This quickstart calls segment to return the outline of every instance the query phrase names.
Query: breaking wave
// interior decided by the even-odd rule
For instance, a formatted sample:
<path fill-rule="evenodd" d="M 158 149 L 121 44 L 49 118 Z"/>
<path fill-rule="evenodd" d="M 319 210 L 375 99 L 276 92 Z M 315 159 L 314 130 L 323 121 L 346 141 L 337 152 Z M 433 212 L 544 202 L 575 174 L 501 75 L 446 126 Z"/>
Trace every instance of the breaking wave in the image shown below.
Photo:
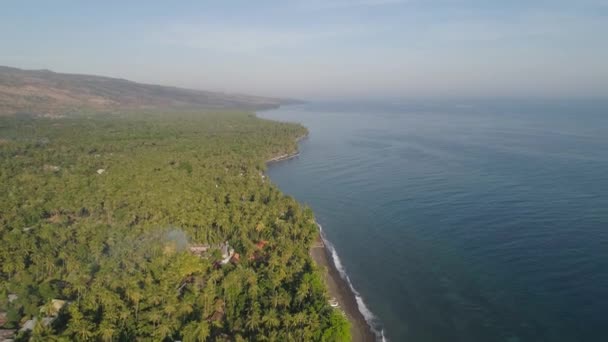
<path fill-rule="evenodd" d="M 355 298 L 359 312 L 361 313 L 365 320 L 379 340 L 384 342 L 388 341 L 384 335 L 384 331 L 380 326 L 377 318 L 366 305 L 362 297 L 354 287 L 344 267 L 343 266 L 335 248 L 331 242 L 326 238 L 322 226 L 317 222 L 321 237 L 327 249 L 330 253 L 332 257 L 332 260 L 341 277 L 348 285 L 355 297 Z"/>

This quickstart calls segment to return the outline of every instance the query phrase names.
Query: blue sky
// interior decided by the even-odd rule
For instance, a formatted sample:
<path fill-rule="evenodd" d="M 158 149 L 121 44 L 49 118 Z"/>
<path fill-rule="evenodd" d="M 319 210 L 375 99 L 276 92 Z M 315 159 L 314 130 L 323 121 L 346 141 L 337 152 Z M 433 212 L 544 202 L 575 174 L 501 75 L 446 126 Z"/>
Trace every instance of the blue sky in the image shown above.
<path fill-rule="evenodd" d="M 0 65 L 122 77 L 138 81 L 221 91 L 307 98 L 501 97 L 608 97 L 608 0 L 537 1 L 415 0 L 203 1 L 18 1 L 5 0 L 0 6 Z"/>

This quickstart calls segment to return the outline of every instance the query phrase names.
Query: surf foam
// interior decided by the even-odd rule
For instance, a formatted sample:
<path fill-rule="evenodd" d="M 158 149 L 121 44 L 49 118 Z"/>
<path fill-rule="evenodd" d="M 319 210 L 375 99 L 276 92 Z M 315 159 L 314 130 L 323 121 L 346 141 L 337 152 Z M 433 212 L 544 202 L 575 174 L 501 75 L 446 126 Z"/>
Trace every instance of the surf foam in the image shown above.
<path fill-rule="evenodd" d="M 318 223 L 316 223 L 318 227 L 324 244 L 331 254 L 333 263 L 341 277 L 346 282 L 353 293 L 354 294 L 358 309 L 373 332 L 379 340 L 384 342 L 388 341 L 384 335 L 384 330 L 378 327 L 378 319 L 366 305 L 362 297 L 354 287 L 341 261 L 333 244 L 325 236 L 322 226 Z"/>

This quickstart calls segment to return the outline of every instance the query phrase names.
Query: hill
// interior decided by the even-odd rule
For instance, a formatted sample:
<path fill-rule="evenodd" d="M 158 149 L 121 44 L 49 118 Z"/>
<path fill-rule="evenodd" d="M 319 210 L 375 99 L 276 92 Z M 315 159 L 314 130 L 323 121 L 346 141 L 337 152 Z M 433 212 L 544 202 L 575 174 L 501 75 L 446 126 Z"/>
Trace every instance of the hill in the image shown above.
<path fill-rule="evenodd" d="M 59 115 L 76 110 L 111 111 L 117 110 L 162 109 L 242 109 L 247 110 L 270 109 L 294 101 L 282 99 L 204 91 L 157 85 L 144 84 L 122 79 L 89 75 L 56 73 L 48 70 L 24 70 L 15 68 L 0 66 L 0 115 L 24 113 L 46 116 Z"/>

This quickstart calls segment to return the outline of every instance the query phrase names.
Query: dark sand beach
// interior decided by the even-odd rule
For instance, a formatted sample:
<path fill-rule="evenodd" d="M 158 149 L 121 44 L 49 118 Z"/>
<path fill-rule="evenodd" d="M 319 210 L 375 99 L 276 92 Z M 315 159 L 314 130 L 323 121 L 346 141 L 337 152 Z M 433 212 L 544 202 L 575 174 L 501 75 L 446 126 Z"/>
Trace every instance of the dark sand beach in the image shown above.
<path fill-rule="evenodd" d="M 323 274 L 325 283 L 328 289 L 330 296 L 335 298 L 339 304 L 339 308 L 344 312 L 351 323 L 351 330 L 352 340 L 356 342 L 363 341 L 376 341 L 376 337 L 362 315 L 358 308 L 355 296 L 348 284 L 340 275 L 333 262 L 329 253 L 324 244 L 322 239 L 318 236 L 317 240 L 310 250 L 311 256 L 320 269 Z"/>

